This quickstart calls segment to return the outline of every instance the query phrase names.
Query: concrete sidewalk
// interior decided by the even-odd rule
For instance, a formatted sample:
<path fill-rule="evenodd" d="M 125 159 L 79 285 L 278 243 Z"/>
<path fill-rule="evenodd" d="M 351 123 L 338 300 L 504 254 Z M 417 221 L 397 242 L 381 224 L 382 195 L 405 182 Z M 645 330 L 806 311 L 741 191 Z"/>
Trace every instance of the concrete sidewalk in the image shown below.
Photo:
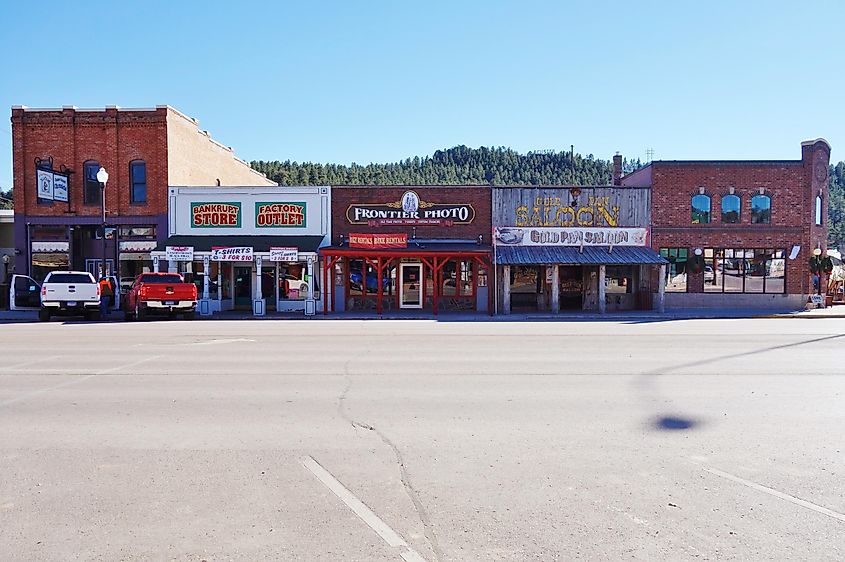
<path fill-rule="evenodd" d="M 435 316 L 430 313 L 408 312 L 390 312 L 382 314 L 359 312 L 337 312 L 326 315 L 319 313 L 312 317 L 306 317 L 301 312 L 269 313 L 259 318 L 243 311 L 228 311 L 208 317 L 197 316 L 197 320 L 326 320 L 331 321 L 354 320 L 420 320 L 446 322 L 526 322 L 611 321 L 646 322 L 697 319 L 783 318 L 820 319 L 845 318 L 845 305 L 840 305 L 821 309 L 801 310 L 731 309 L 727 308 L 697 309 L 671 309 L 662 314 L 655 311 L 631 311 L 599 313 L 576 311 L 556 314 L 544 313 L 516 313 L 493 316 L 481 313 L 462 313 L 442 312 Z M 38 322 L 37 311 L 0 311 L 0 322 L 12 323 Z M 123 321 L 123 314 L 115 311 L 106 321 Z"/>

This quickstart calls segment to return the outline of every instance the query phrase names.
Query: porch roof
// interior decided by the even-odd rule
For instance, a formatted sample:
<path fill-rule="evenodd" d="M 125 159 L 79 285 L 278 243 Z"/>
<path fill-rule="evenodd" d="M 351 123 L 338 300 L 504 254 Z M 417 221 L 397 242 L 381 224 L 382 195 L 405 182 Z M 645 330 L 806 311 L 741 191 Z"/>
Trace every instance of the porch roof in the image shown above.
<path fill-rule="evenodd" d="M 652 248 L 646 247 L 617 246 L 612 248 L 605 246 L 586 246 L 582 249 L 578 247 L 558 246 L 498 246 L 496 250 L 496 264 L 502 265 L 562 264 L 569 265 L 659 265 L 669 263 Z"/>
<path fill-rule="evenodd" d="M 252 247 L 254 252 L 269 252 L 271 247 L 297 247 L 300 252 L 317 252 L 324 238 L 322 235 L 279 236 L 171 236 L 165 241 L 158 244 L 157 251 L 166 251 L 166 246 L 192 246 L 195 252 L 210 252 L 213 247 Z"/>

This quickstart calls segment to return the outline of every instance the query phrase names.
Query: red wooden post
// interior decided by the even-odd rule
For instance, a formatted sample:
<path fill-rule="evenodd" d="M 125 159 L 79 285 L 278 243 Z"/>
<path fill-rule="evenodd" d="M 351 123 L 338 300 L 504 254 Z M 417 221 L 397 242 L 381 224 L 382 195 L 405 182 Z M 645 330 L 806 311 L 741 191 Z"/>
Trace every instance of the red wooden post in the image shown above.
<path fill-rule="evenodd" d="M 382 276 L 381 255 L 377 259 L 377 314 L 382 315 Z"/>
<path fill-rule="evenodd" d="M 433 315 L 437 317 L 438 309 L 439 270 L 438 263 L 438 258 L 435 256 L 433 259 L 433 273 L 432 277 L 433 281 Z"/>
<path fill-rule="evenodd" d="M 323 301 L 324 315 L 328 314 L 329 305 L 328 298 L 328 283 L 327 279 L 328 261 L 328 256 L 323 255 L 323 291 L 324 299 Z"/>

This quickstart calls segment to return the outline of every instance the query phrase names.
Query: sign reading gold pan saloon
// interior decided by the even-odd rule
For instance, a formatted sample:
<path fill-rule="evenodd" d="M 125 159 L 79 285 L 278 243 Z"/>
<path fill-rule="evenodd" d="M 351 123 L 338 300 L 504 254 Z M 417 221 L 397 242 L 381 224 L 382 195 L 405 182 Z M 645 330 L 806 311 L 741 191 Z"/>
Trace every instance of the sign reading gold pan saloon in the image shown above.
<path fill-rule="evenodd" d="M 255 202 L 255 226 L 258 228 L 306 228 L 306 202 Z"/>
<path fill-rule="evenodd" d="M 241 224 L 241 202 L 191 202 L 191 228 L 240 228 Z"/>

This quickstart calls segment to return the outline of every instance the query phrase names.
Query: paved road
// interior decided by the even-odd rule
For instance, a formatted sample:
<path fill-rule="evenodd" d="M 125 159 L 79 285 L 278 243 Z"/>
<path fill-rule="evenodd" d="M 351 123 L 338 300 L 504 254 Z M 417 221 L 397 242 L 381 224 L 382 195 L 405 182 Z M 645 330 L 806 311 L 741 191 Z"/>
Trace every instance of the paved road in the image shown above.
<path fill-rule="evenodd" d="M 845 559 L 845 320 L 768 319 L 614 323 L 481 323 L 410 321 L 218 321 L 91 324 L 0 324 L 0 551 L 2 560 L 345 560 L 382 561 L 636 559 Z"/>

